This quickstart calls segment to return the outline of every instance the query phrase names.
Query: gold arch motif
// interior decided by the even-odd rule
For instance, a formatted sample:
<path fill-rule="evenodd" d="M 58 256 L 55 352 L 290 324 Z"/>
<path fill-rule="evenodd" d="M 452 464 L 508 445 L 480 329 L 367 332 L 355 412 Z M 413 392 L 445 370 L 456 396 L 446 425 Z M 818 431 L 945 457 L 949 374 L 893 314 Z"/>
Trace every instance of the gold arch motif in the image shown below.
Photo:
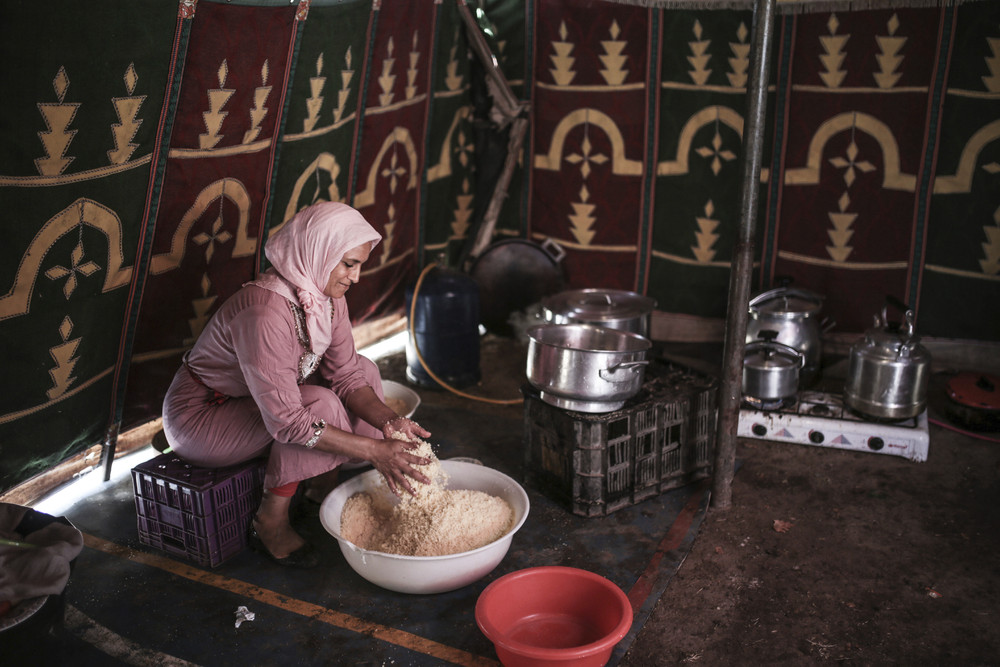
<path fill-rule="evenodd" d="M 452 174 L 452 167 L 451 163 L 452 157 L 452 137 L 460 122 L 464 119 L 469 117 L 471 113 L 471 107 L 467 106 L 463 106 L 456 110 L 454 117 L 448 130 L 440 152 L 438 163 L 427 169 L 427 179 L 429 183 Z"/>
<path fill-rule="evenodd" d="M 122 232 L 120 218 L 110 209 L 92 199 L 80 198 L 48 220 L 35 235 L 22 257 L 10 291 L 0 298 L 0 320 L 29 313 L 30 297 L 37 279 L 43 259 L 55 243 L 64 235 L 74 230 L 81 224 L 86 224 L 102 232 L 108 240 L 108 252 L 104 283 L 101 291 L 105 293 L 128 284 L 132 275 L 132 266 L 123 267 Z"/>
<path fill-rule="evenodd" d="M 152 256 L 150 264 L 150 273 L 157 275 L 178 268 L 184 257 L 187 239 L 192 227 L 199 217 L 220 197 L 228 198 L 237 205 L 239 216 L 236 237 L 231 257 L 241 257 L 251 255 L 255 252 L 258 240 L 248 238 L 247 231 L 249 222 L 250 198 L 246 188 L 238 181 L 228 178 L 224 178 L 205 187 L 196 198 L 181 220 L 172 237 L 169 252 Z"/>
<path fill-rule="evenodd" d="M 406 128 L 397 125 L 385 139 L 381 148 L 372 164 L 367 177 L 365 189 L 355 195 L 354 208 L 363 208 L 374 204 L 375 200 L 376 182 L 379 167 L 392 145 L 397 142 L 403 145 L 410 164 L 410 175 L 405 189 L 414 189 L 417 185 L 417 172 L 419 168 L 418 154 L 410 134 Z"/>
<path fill-rule="evenodd" d="M 728 107 L 715 105 L 704 108 L 691 116 L 685 124 L 679 135 L 676 155 L 674 160 L 660 162 L 657 166 L 657 176 L 671 176 L 689 173 L 689 158 L 696 133 L 704 127 L 719 122 L 733 129 L 739 136 L 742 142 L 743 124 L 743 118 L 739 113 Z"/>
<path fill-rule="evenodd" d="M 933 190 L 935 194 L 971 193 L 973 176 L 978 157 L 984 147 L 989 143 L 1000 138 L 1000 120 L 995 120 L 976 131 L 968 140 L 962 151 L 955 174 L 950 176 L 937 176 L 934 183 Z"/>
<path fill-rule="evenodd" d="M 330 175 L 331 183 L 327 191 L 328 201 L 335 202 L 343 202 L 335 179 L 339 176 L 340 168 L 336 158 L 333 154 L 326 152 L 321 152 L 297 179 L 285 210 L 283 221 L 278 225 L 269 230 L 269 235 L 276 232 L 299 211 L 299 198 L 306 185 L 318 171 L 325 171 Z M 319 199 L 310 203 L 316 203 Z"/>
<path fill-rule="evenodd" d="M 900 172 L 900 161 L 898 145 L 890 128 L 875 117 L 865 113 L 849 111 L 830 118 L 818 127 L 810 143 L 805 167 L 788 169 L 785 176 L 785 185 L 812 185 L 820 182 L 820 165 L 825 146 L 832 137 L 842 132 L 857 129 L 864 132 L 876 140 L 882 150 L 884 169 L 882 187 L 888 189 L 913 192 L 916 186 L 916 176 Z"/>
<path fill-rule="evenodd" d="M 580 108 L 566 115 L 558 124 L 554 130 L 548 152 L 535 155 L 534 162 L 535 168 L 556 171 L 560 170 L 565 139 L 571 129 L 585 123 L 591 123 L 601 128 L 606 134 L 612 145 L 612 174 L 636 176 L 643 174 L 643 161 L 628 159 L 625 154 L 625 142 L 617 125 L 611 117 L 598 110 L 590 108 Z"/>

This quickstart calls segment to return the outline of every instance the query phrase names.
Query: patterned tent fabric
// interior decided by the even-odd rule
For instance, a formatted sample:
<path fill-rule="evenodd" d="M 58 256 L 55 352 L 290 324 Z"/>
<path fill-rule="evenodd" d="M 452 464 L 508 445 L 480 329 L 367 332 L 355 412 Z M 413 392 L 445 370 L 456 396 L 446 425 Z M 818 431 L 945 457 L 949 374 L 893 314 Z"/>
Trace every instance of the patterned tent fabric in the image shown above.
<path fill-rule="evenodd" d="M 0 490 L 159 414 L 163 392 L 182 356 L 220 303 L 264 267 L 266 236 L 301 208 L 319 200 L 342 200 L 357 206 L 385 236 L 349 303 L 357 322 L 400 311 L 404 286 L 439 253 L 454 262 L 471 237 L 491 182 L 479 177 L 504 142 L 489 141 L 475 97 L 482 85 L 460 14 L 466 0 L 194 0 L 106 5 L 53 0 L 40 13 L 36 2 L 5 2 L 0 27 L 0 204 L 4 213 L 0 331 L 5 342 L 0 417 Z M 756 288 L 764 289 L 783 276 L 826 295 L 825 311 L 845 333 L 862 331 L 890 293 L 915 308 L 919 334 L 1000 342 L 1000 2 L 805 2 L 779 2 L 757 225 Z M 497 226 L 497 235 L 553 240 L 563 247 L 569 286 L 631 288 L 658 299 L 654 331 L 667 340 L 718 336 L 726 312 L 730 262 L 739 224 L 738 198 L 754 3 L 747 1 L 471 0 L 511 88 L 528 104 L 529 128 Z"/>

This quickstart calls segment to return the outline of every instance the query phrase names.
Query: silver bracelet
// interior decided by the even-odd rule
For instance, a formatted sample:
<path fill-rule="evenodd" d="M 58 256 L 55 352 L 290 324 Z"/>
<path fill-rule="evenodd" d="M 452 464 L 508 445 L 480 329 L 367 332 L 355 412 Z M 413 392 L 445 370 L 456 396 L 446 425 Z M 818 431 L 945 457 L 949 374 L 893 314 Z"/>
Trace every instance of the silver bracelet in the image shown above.
<path fill-rule="evenodd" d="M 326 423 L 324 419 L 320 419 L 311 425 L 313 429 L 313 436 L 303 445 L 307 448 L 314 448 L 326 427 Z"/>

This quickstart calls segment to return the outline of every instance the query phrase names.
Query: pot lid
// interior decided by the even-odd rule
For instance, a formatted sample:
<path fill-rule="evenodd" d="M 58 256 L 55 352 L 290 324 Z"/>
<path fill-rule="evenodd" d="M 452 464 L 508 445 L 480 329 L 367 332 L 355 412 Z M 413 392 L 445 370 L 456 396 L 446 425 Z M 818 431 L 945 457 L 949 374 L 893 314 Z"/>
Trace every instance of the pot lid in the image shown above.
<path fill-rule="evenodd" d="M 766 291 L 751 299 L 749 306 L 752 313 L 775 317 L 792 319 L 808 317 L 816 314 L 820 311 L 824 297 L 808 290 L 782 287 Z"/>
<path fill-rule="evenodd" d="M 948 397 L 960 404 L 977 409 L 1000 413 L 1000 377 L 969 371 L 959 373 L 945 383 Z"/>
<path fill-rule="evenodd" d="M 656 300 L 634 292 L 612 289 L 581 289 L 561 292 L 543 300 L 541 305 L 550 313 L 581 321 L 594 322 L 640 317 L 651 313 L 656 305 Z"/>

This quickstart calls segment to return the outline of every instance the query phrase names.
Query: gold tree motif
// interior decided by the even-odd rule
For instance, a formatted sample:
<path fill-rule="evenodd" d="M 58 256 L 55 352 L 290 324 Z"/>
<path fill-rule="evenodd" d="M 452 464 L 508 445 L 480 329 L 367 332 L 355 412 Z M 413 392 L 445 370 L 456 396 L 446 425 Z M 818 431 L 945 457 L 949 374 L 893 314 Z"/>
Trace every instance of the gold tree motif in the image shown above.
<path fill-rule="evenodd" d="M 550 59 L 554 67 L 549 70 L 556 85 L 563 86 L 568 86 L 576 76 L 573 67 L 575 60 L 570 54 L 574 48 L 574 44 L 566 41 L 568 33 L 565 23 L 561 22 L 559 30 L 560 41 L 556 41 L 552 42 L 552 46 L 555 53 Z"/>
<path fill-rule="evenodd" d="M 688 43 L 690 49 L 693 55 L 687 57 L 687 59 L 693 69 L 687 72 L 696 85 L 704 85 L 711 74 L 712 70 L 707 68 L 711 56 L 707 52 L 710 44 L 710 40 L 701 40 L 703 29 L 699 21 L 696 20 L 693 27 L 693 31 L 695 39 Z"/>
<path fill-rule="evenodd" d="M 45 393 L 51 401 L 63 395 L 77 379 L 72 374 L 78 359 L 75 355 L 82 338 L 70 339 L 73 329 L 73 323 L 69 316 L 65 316 L 59 328 L 59 333 L 64 343 L 51 347 L 49 352 L 56 365 L 48 371 L 54 385 Z"/>
<path fill-rule="evenodd" d="M 899 21 L 897 15 L 893 14 L 887 25 L 889 36 L 876 36 L 881 53 L 876 57 L 880 71 L 873 74 L 879 89 L 890 89 L 894 86 L 901 76 L 898 70 L 904 58 L 898 55 L 907 41 L 907 37 L 896 37 L 895 34 L 899 27 Z"/>
<path fill-rule="evenodd" d="M 630 70 L 625 69 L 625 65 L 628 55 L 622 55 L 626 42 L 618 39 L 621 31 L 617 21 L 613 21 L 609 29 L 611 40 L 601 40 L 605 53 L 599 57 L 605 67 L 599 71 L 608 85 L 615 86 L 623 84 Z"/>
<path fill-rule="evenodd" d="M 839 22 L 835 14 L 831 14 L 827 24 L 830 35 L 819 38 L 826 54 L 820 56 L 820 60 L 826 70 L 819 75 L 828 88 L 836 88 L 840 86 L 847 73 L 841 69 L 845 57 L 844 48 L 850 35 L 836 35 L 839 26 Z"/>
<path fill-rule="evenodd" d="M 199 136 L 199 147 L 204 150 L 214 148 L 222 138 L 221 129 L 223 123 L 229 112 L 222 110 L 236 90 L 224 88 L 228 75 L 228 62 L 224 59 L 217 71 L 217 77 L 220 88 L 208 90 L 209 110 L 202 113 L 205 126 L 207 131 Z"/>
<path fill-rule="evenodd" d="M 695 234 L 697 241 L 697 245 L 691 247 L 692 251 L 699 263 L 708 263 L 714 259 L 716 252 L 713 248 L 714 244 L 719 238 L 719 234 L 715 233 L 720 221 L 714 218 L 714 203 L 709 199 L 704 208 L 704 216 L 698 216 L 696 220 L 699 230 Z"/>
<path fill-rule="evenodd" d="M 746 86 L 748 78 L 749 57 L 751 45 L 747 41 L 749 33 L 745 23 L 741 22 L 737 30 L 737 35 L 738 42 L 730 42 L 729 46 L 733 56 L 728 59 L 731 70 L 727 75 L 732 88 L 742 88 Z"/>
<path fill-rule="evenodd" d="M 46 123 L 49 131 L 39 132 L 38 136 L 46 151 L 45 157 L 34 159 L 37 171 L 44 176 L 53 176 L 61 174 L 75 158 L 64 156 L 77 131 L 68 129 L 81 104 L 63 103 L 70 83 L 64 67 L 60 67 L 53 81 L 53 88 L 59 103 L 38 103 L 37 106 Z"/>
<path fill-rule="evenodd" d="M 146 98 L 144 95 L 134 96 L 134 90 L 139 79 L 131 62 L 126 69 L 124 79 L 128 96 L 112 99 L 115 110 L 120 122 L 111 125 L 115 148 L 107 152 L 108 159 L 111 164 L 125 164 L 139 145 L 131 142 L 142 123 L 142 119 L 137 118 L 139 110 Z"/>
<path fill-rule="evenodd" d="M 269 111 L 265 104 L 273 86 L 268 85 L 269 75 L 269 61 L 266 59 L 261 68 L 261 85 L 254 89 L 254 105 L 250 110 L 251 121 L 250 128 L 244 133 L 243 143 L 247 144 L 252 142 L 258 137 L 261 130 L 260 125 Z"/>

